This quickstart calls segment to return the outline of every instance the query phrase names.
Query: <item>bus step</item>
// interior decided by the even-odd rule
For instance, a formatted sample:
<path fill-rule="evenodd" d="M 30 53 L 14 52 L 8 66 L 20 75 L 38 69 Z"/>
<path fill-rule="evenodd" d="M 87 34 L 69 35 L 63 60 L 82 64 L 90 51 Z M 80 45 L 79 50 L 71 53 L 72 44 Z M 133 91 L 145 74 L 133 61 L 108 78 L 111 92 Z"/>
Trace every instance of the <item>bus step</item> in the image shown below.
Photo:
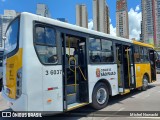
<path fill-rule="evenodd" d="M 67 105 L 72 104 L 76 102 L 77 102 L 77 94 L 75 93 L 71 94 L 67 94 Z"/>
<path fill-rule="evenodd" d="M 122 92 L 121 95 L 123 95 L 129 93 L 130 93 L 130 89 L 125 89 L 123 94 Z"/>
<path fill-rule="evenodd" d="M 74 85 L 76 84 L 68 84 L 70 85 L 66 85 L 67 94 L 71 94 L 77 92 L 79 89 L 79 84 Z M 76 91 L 75 89 L 76 86 Z"/>
<path fill-rule="evenodd" d="M 67 107 L 67 111 L 68 111 L 81 107 L 86 105 L 90 103 L 81 103 L 75 102 L 77 103 L 69 104 Z"/>

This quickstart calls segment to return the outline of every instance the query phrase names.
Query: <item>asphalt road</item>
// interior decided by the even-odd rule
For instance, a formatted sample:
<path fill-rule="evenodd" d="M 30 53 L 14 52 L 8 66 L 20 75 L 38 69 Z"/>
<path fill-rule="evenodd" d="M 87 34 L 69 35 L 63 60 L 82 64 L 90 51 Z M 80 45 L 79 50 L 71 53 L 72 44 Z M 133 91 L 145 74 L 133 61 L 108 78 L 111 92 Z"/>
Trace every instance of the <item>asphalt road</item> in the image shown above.
<path fill-rule="evenodd" d="M 130 118 L 128 117 L 114 117 L 106 116 L 104 113 L 104 111 L 112 111 L 111 115 L 115 115 L 123 113 L 123 111 L 160 111 L 160 75 L 158 75 L 158 77 L 157 82 L 151 83 L 147 91 L 143 91 L 135 90 L 131 91 L 131 93 L 121 96 L 122 95 L 118 95 L 110 98 L 108 106 L 102 110 L 96 111 L 89 106 L 89 105 L 78 109 L 70 112 L 68 113 L 79 112 L 77 113 L 82 112 L 82 114 L 78 114 L 78 116 L 76 117 L 64 117 L 50 116 L 50 118 L 60 119 L 65 120 L 73 120 L 77 119 L 84 120 L 127 120 Z M 8 109 L 7 102 L 4 101 L 1 96 L 1 92 L 0 95 L 0 111 L 4 111 L 4 110 Z M 144 118 L 146 119 L 144 120 L 150 120 L 152 119 L 157 120 L 155 119 L 160 120 L 160 118 L 150 117 L 151 118 L 143 117 L 133 117 L 129 119 L 133 119 L 137 120 Z M 61 114 L 58 116 L 63 116 L 66 114 Z M 83 116 L 84 114 L 85 113 L 86 117 Z M 87 111 L 87 113 L 86 113 L 83 111 Z"/>

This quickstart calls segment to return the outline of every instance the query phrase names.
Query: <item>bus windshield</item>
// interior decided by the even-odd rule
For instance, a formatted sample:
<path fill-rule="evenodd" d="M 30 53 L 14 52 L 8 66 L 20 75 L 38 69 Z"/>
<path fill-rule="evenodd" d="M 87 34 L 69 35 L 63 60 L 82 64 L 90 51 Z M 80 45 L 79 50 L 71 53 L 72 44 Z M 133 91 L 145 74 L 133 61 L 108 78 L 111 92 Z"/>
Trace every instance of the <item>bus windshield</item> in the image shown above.
<path fill-rule="evenodd" d="M 18 37 L 19 25 L 19 19 L 18 18 L 14 20 L 10 25 L 7 30 L 6 35 L 5 45 L 4 54 L 6 55 L 11 52 L 15 50 L 17 46 Z"/>

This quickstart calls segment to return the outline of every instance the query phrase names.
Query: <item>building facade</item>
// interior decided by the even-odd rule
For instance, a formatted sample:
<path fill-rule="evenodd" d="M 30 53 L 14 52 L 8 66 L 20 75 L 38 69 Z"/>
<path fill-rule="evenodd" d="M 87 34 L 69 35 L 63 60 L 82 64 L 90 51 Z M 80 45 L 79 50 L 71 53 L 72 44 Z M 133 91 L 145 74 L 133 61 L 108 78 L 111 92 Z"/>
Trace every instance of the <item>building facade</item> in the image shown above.
<path fill-rule="evenodd" d="M 88 14 L 86 5 L 81 4 L 77 4 L 79 5 L 76 5 L 76 25 L 83 27 L 88 28 Z"/>
<path fill-rule="evenodd" d="M 97 31 L 103 32 L 109 34 L 110 32 L 110 25 L 109 12 L 109 8 L 106 2 L 106 0 L 93 0 L 93 29 Z"/>
<path fill-rule="evenodd" d="M 46 4 L 37 4 L 36 14 L 42 16 L 47 17 L 51 17 L 48 7 Z"/>
<path fill-rule="evenodd" d="M 152 44 L 156 46 L 154 47 L 160 47 L 160 0 L 143 0 L 141 1 L 142 9 L 142 40 L 146 43 Z"/>
<path fill-rule="evenodd" d="M 3 40 L 2 39 L 4 35 L 5 37 L 5 33 L 7 28 L 9 24 L 17 15 L 16 11 L 14 10 L 4 10 L 4 15 L 0 15 L 0 47 L 4 47 L 3 44 Z"/>
<path fill-rule="evenodd" d="M 153 19 L 154 21 L 153 16 L 153 6 L 152 2 L 153 4 L 152 0 L 143 0 L 141 1 L 142 11 L 142 40 L 146 43 L 154 44 L 154 30 Z"/>
<path fill-rule="evenodd" d="M 160 47 L 160 0 L 155 0 L 155 4 L 154 2 L 155 6 L 155 25 L 156 27 L 154 31 L 157 31 L 155 32 L 156 36 L 155 34 L 155 40 L 157 47 Z"/>
<path fill-rule="evenodd" d="M 121 37 L 129 39 L 129 30 L 128 15 L 127 0 L 117 0 L 116 5 L 116 35 L 119 37 Z"/>
<path fill-rule="evenodd" d="M 107 29 L 107 33 L 110 34 L 110 19 L 109 15 L 110 17 L 109 13 L 110 13 L 108 5 L 106 5 L 106 15 L 107 13 L 106 17 Z"/>

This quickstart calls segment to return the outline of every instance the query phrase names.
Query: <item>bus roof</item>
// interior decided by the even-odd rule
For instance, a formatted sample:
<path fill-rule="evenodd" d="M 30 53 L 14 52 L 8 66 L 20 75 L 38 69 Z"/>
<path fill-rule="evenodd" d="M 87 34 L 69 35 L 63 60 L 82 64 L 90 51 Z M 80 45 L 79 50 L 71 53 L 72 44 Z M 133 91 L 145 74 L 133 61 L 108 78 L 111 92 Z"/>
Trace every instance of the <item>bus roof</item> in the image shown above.
<path fill-rule="evenodd" d="M 133 40 L 133 44 L 140 45 L 140 46 L 149 47 L 154 49 L 154 46 L 150 44 L 139 42 L 135 40 Z"/>
<path fill-rule="evenodd" d="M 68 29 L 77 31 L 85 33 L 99 36 L 104 37 L 105 37 L 121 41 L 130 43 L 134 43 L 133 42 L 132 40 L 119 37 L 117 37 L 104 33 L 93 30 L 88 29 L 83 27 L 81 27 L 71 24 L 63 22 L 53 19 L 41 16 L 26 12 L 22 12 L 21 15 L 27 16 L 33 18 L 31 17 L 35 18 L 33 17 L 39 17 L 39 21 L 42 22 L 43 22 L 54 25 L 59 27 L 66 28 Z"/>

